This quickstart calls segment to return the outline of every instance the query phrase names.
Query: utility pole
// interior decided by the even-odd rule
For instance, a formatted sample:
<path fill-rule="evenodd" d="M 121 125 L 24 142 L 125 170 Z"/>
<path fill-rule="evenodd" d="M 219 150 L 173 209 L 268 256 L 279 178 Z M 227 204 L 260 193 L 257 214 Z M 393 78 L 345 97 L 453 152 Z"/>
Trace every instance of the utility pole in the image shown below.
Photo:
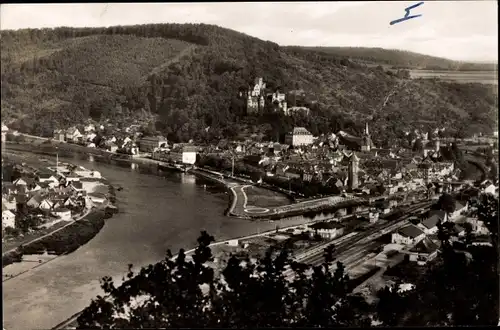
<path fill-rule="evenodd" d="M 56 174 L 59 174 L 58 167 L 58 148 L 56 145 Z"/>
<path fill-rule="evenodd" d="M 232 169 L 231 176 L 234 177 L 234 155 L 232 155 Z"/>

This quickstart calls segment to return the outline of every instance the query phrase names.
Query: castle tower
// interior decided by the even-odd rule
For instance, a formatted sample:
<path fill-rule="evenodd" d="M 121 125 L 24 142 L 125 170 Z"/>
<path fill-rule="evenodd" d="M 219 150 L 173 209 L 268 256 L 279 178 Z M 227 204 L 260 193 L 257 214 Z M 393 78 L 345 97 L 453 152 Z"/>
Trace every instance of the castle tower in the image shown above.
<path fill-rule="evenodd" d="M 359 163 L 359 159 L 354 152 L 350 155 L 350 159 L 348 171 L 349 187 L 351 191 L 359 186 L 358 185 L 358 179 Z"/>
<path fill-rule="evenodd" d="M 264 108 L 265 104 L 265 100 L 263 96 L 264 95 L 261 95 L 259 101 L 259 106 L 262 110 Z"/>

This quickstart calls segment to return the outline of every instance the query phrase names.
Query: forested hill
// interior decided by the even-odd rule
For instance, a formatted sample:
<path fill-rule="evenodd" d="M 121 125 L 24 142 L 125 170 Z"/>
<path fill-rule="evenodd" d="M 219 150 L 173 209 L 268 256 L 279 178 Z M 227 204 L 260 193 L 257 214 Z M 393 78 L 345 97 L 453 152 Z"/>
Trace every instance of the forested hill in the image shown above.
<path fill-rule="evenodd" d="M 1 31 L 1 96 L 2 119 L 13 128 L 49 136 L 53 129 L 82 122 L 89 117 L 99 120 L 109 119 L 119 124 L 130 124 L 132 120 L 153 120 L 155 128 L 173 140 L 234 138 L 241 134 L 263 133 L 273 137 L 281 136 L 295 125 L 306 127 L 315 134 L 343 130 L 356 135 L 368 120 L 375 144 L 382 146 L 411 128 L 440 126 L 466 133 L 481 131 L 488 133 L 496 126 L 496 96 L 491 88 L 478 84 L 445 83 L 434 80 L 409 80 L 407 72 L 389 72 L 380 67 L 367 67 L 345 57 L 320 51 L 284 47 L 224 28 L 201 24 L 160 24 L 103 28 L 65 28 L 34 30 Z M 246 99 L 238 97 L 240 91 L 247 89 L 256 77 L 263 77 L 270 92 L 278 87 L 287 94 L 288 105 L 308 106 L 311 110 L 310 117 L 285 117 L 266 108 L 261 116 L 246 116 Z"/>
<path fill-rule="evenodd" d="M 406 51 L 390 49 L 357 47 L 311 47 L 289 46 L 285 48 L 294 49 L 299 48 L 321 52 L 334 55 L 347 57 L 353 60 L 369 64 L 380 65 L 384 65 L 396 68 L 432 70 L 470 71 L 498 71 L 498 63 L 477 63 L 457 61 Z"/>

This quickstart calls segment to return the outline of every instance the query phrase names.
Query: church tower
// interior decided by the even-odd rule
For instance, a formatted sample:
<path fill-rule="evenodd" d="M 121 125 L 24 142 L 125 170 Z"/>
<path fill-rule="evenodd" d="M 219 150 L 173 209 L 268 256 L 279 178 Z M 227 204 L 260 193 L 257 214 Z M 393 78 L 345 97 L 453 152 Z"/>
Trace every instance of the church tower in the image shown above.
<path fill-rule="evenodd" d="M 359 186 L 358 185 L 358 179 L 359 163 L 359 159 L 354 152 L 353 152 L 350 157 L 348 172 L 349 187 L 351 191 Z"/>
<path fill-rule="evenodd" d="M 368 124 L 367 122 L 365 128 L 365 130 L 362 139 L 362 143 L 361 150 L 364 151 L 370 151 L 371 149 L 372 143 L 369 131 Z"/>

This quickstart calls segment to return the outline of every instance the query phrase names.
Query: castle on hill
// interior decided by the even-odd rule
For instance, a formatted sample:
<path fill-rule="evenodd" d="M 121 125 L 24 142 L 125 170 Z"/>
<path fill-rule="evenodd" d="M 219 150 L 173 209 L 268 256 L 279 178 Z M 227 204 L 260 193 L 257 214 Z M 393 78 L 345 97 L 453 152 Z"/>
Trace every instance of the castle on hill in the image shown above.
<path fill-rule="evenodd" d="M 283 92 L 282 94 L 277 88 L 274 93 L 266 93 L 266 85 L 264 82 L 262 77 L 255 78 L 253 87 L 250 87 L 246 93 L 247 110 L 247 114 L 257 113 L 262 112 L 266 104 L 266 101 L 270 101 L 274 106 L 275 111 L 282 111 L 287 115 L 287 107 L 286 96 Z M 240 91 L 240 97 L 243 97 L 243 93 Z"/>

